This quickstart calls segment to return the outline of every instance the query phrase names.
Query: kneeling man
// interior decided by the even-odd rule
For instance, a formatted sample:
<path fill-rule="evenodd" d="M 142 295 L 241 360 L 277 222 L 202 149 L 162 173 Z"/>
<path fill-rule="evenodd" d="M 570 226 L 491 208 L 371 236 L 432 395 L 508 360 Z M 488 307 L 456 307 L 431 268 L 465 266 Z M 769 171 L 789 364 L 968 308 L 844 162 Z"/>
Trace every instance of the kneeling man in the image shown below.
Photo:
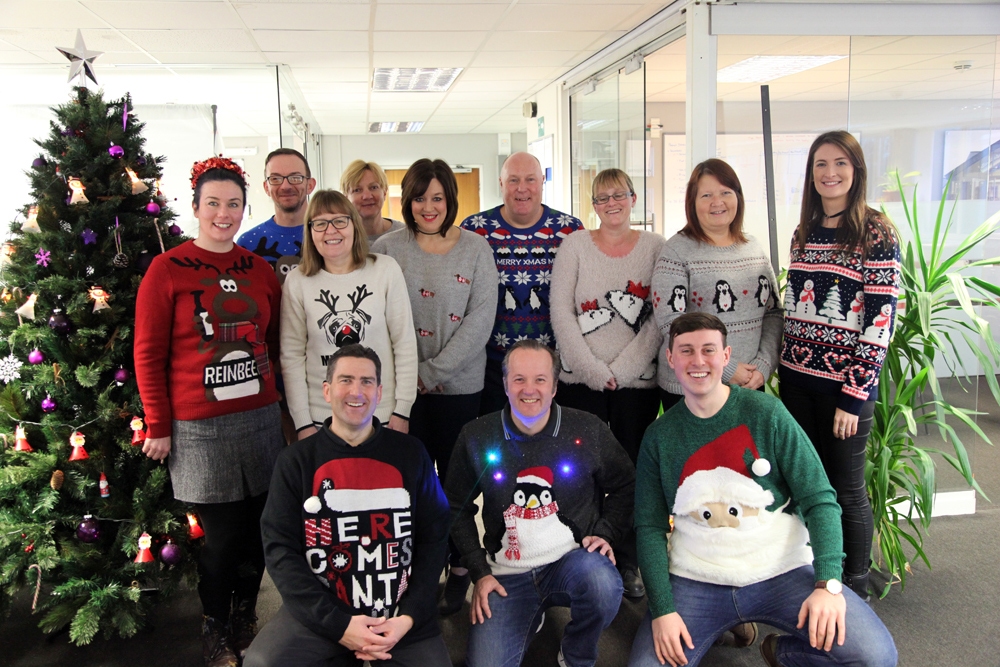
<path fill-rule="evenodd" d="M 373 415 L 381 396 L 381 365 L 376 352 L 359 344 L 339 348 L 329 362 L 323 393 L 333 410 L 320 432 L 285 449 L 277 461 L 261 523 L 268 572 L 282 597 L 283 606 L 255 639 L 244 661 L 245 667 L 283 666 L 360 665 L 360 660 L 387 660 L 388 664 L 452 667 L 437 621 L 436 597 L 439 574 L 444 566 L 447 548 L 448 506 L 430 459 L 418 439 L 384 427 Z"/>
<path fill-rule="evenodd" d="M 628 526 L 633 510 L 634 467 L 607 425 L 589 413 L 563 408 L 553 403 L 560 366 L 557 353 L 535 339 L 517 341 L 508 351 L 501 365 L 508 402 L 504 409 L 465 425 L 453 451 L 445 486 L 453 517 L 452 538 L 475 582 L 467 660 L 469 667 L 519 665 L 547 607 L 568 606 L 573 620 L 566 626 L 560 652 L 560 664 L 575 667 L 595 665 L 599 636 L 617 615 L 622 593 L 622 580 L 616 568 L 612 546 Z M 476 498 L 483 496 L 482 518 L 485 531 L 482 544 L 475 524 Z"/>
<path fill-rule="evenodd" d="M 893 667 L 897 658 L 893 640 L 874 612 L 841 582 L 843 557 L 840 508 L 814 447 L 780 402 L 762 393 L 724 384 L 721 377 L 730 357 L 724 323 L 708 313 L 688 313 L 671 322 L 667 360 L 683 388 L 684 399 L 660 417 L 645 433 L 637 464 L 636 524 L 639 560 L 647 588 L 649 611 L 634 641 L 629 667 L 697 665 L 722 633 L 735 626 L 761 620 L 790 634 L 767 636 L 760 645 L 761 655 L 770 667 L 850 665 Z M 671 514 L 675 523 L 668 542 Z"/>

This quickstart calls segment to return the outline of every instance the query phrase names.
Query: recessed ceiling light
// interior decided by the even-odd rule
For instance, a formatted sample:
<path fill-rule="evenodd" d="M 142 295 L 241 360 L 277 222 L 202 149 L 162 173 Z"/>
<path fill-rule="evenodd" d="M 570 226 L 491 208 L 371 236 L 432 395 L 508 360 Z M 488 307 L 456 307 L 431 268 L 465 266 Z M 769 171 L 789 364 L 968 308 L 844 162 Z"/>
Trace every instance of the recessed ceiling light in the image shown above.
<path fill-rule="evenodd" d="M 372 83 L 372 91 L 405 92 L 443 92 L 449 89 L 464 68 L 375 68 Z"/>
<path fill-rule="evenodd" d="M 424 125 L 424 121 L 410 121 L 408 122 L 374 122 L 370 123 L 368 133 L 402 133 L 419 132 Z"/>
<path fill-rule="evenodd" d="M 846 58 L 846 55 L 830 55 L 814 56 L 805 55 L 801 56 L 755 56 L 729 66 L 718 71 L 717 81 L 723 83 L 762 83 L 801 72 Z"/>

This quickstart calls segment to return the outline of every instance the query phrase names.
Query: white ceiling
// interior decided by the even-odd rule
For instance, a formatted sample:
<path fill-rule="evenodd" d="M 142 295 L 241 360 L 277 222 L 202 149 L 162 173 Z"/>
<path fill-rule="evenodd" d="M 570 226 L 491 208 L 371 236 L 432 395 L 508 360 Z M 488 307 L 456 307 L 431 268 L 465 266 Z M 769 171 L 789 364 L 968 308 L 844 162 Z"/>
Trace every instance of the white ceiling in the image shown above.
<path fill-rule="evenodd" d="M 73 45 L 76 29 L 81 28 L 88 49 L 106 52 L 96 62 L 97 79 L 111 92 L 124 85 L 138 104 L 219 104 L 219 117 L 233 127 L 226 134 L 273 134 L 276 112 L 275 74 L 264 66 L 288 64 L 295 85 L 323 134 L 361 134 L 374 121 L 425 121 L 424 133 L 523 132 L 522 102 L 554 79 L 661 9 L 670 2 L 581 0 L 420 0 L 256 1 L 210 0 L 4 0 L 0 31 L 0 68 L 6 90 L 19 90 L 21 103 L 53 104 L 64 100 L 66 60 L 54 47 Z M 371 93 L 370 82 L 373 67 L 464 67 L 465 71 L 447 93 Z"/>

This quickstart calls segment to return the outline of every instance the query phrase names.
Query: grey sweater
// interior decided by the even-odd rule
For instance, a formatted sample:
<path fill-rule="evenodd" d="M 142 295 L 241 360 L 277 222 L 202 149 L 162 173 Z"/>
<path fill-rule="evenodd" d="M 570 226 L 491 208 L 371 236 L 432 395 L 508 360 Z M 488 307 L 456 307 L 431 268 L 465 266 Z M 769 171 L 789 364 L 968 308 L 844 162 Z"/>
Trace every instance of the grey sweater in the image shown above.
<path fill-rule="evenodd" d="M 383 235 L 373 246 L 374 251 L 394 258 L 402 269 L 412 310 L 419 357 L 418 373 L 426 388 L 431 389 L 440 385 L 445 395 L 471 394 L 483 390 L 486 356 L 485 346 L 491 333 L 496 306 L 498 276 L 491 249 L 482 236 L 462 229 L 458 242 L 447 254 L 439 255 L 424 252 L 408 228 Z"/>
<path fill-rule="evenodd" d="M 775 295 L 777 283 L 767 255 L 756 240 L 749 236 L 746 243 L 722 247 L 700 242 L 678 233 L 667 241 L 656 263 L 652 280 L 655 321 L 663 337 L 659 360 L 658 384 L 661 388 L 679 396 L 683 391 L 665 357 L 671 322 L 684 312 L 706 312 L 718 316 L 728 328 L 727 344 L 732 347 L 732 357 L 723 374 L 723 381 L 729 383 L 740 362 L 755 365 L 766 380 L 777 365 L 784 313 Z"/>
<path fill-rule="evenodd" d="M 638 242 L 629 254 L 623 257 L 609 257 L 597 247 L 589 230 L 570 235 L 564 240 L 554 264 L 550 298 L 551 321 L 563 362 L 560 380 L 572 384 L 583 384 L 595 391 L 601 391 L 612 376 L 620 388 L 652 388 L 656 386 L 656 362 L 662 336 L 651 317 L 652 312 L 650 288 L 654 265 L 665 242 L 660 235 L 641 231 Z"/>

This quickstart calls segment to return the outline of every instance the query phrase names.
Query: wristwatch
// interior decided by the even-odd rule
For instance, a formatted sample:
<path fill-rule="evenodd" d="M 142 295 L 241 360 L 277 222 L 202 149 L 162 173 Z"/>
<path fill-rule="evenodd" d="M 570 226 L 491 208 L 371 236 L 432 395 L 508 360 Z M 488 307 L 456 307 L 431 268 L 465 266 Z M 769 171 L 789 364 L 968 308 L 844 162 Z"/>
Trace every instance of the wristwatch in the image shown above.
<path fill-rule="evenodd" d="M 823 589 L 833 595 L 841 595 L 843 588 L 842 584 L 839 580 L 833 579 L 815 581 L 815 589 Z"/>

